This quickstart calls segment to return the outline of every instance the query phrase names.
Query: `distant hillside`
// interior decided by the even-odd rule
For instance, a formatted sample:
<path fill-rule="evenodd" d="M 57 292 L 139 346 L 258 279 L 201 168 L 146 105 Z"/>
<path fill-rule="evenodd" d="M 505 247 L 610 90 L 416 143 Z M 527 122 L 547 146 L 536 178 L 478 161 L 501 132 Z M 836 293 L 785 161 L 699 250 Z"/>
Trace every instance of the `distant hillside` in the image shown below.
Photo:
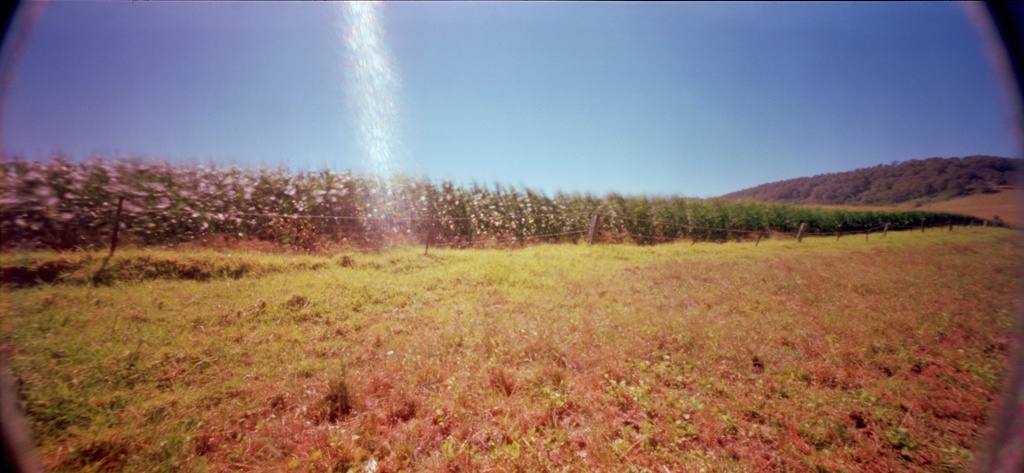
<path fill-rule="evenodd" d="M 749 199 L 768 202 L 783 202 L 801 204 L 838 205 L 895 205 L 912 201 L 923 203 L 940 201 L 969 195 L 998 192 L 999 186 L 1012 186 L 1016 184 L 1016 170 L 1024 167 L 1024 160 L 989 156 L 972 156 L 963 158 L 931 158 L 865 168 L 847 172 L 827 174 L 768 183 L 721 196 L 730 199 Z"/>

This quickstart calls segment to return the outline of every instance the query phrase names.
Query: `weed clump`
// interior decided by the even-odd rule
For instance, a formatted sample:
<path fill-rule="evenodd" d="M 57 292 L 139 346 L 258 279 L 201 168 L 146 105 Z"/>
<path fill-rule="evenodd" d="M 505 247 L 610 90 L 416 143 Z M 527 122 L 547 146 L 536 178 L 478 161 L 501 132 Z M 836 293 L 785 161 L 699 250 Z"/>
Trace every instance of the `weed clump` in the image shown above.
<path fill-rule="evenodd" d="M 519 385 L 518 378 L 514 372 L 504 367 L 498 367 L 490 370 L 488 374 L 488 379 L 491 386 L 506 397 L 510 397 L 518 391 Z"/>
<path fill-rule="evenodd" d="M 92 441 L 76 449 L 60 466 L 73 470 L 95 469 L 116 470 L 121 469 L 127 459 L 137 448 L 119 439 L 113 438 L 104 438 Z"/>
<path fill-rule="evenodd" d="M 391 406 L 389 414 L 389 418 L 399 422 L 406 422 L 414 418 L 419 408 L 419 403 L 414 399 L 406 398 Z"/>
<path fill-rule="evenodd" d="M 288 308 L 296 310 L 306 307 L 310 305 L 309 299 L 304 296 L 296 294 L 291 296 L 286 302 L 285 304 Z"/>
<path fill-rule="evenodd" d="M 343 376 L 330 382 L 327 393 L 322 401 L 322 418 L 328 422 L 333 423 L 338 421 L 352 413 L 353 409 L 353 399 L 347 381 Z"/>
<path fill-rule="evenodd" d="M 355 264 L 354 258 L 349 255 L 340 255 L 336 260 L 337 265 L 344 268 L 349 268 L 354 266 Z"/>
<path fill-rule="evenodd" d="M 759 374 L 763 373 L 765 368 L 763 360 L 756 355 L 752 357 L 752 365 L 754 373 Z"/>
<path fill-rule="evenodd" d="M 850 412 L 849 417 L 854 423 L 855 427 L 858 429 L 862 429 L 867 427 L 866 414 L 858 408 Z"/>

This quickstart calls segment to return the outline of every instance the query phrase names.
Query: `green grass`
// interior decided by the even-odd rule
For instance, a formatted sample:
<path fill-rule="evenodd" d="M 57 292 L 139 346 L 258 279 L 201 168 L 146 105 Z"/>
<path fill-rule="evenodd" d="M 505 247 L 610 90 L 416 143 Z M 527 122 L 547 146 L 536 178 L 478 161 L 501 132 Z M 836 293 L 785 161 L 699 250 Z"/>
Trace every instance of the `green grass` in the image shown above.
<path fill-rule="evenodd" d="M 328 257 L 132 250 L 118 253 L 106 268 L 160 267 L 152 271 L 112 271 L 102 285 L 91 281 L 103 258 L 71 254 L 4 254 L 3 267 L 35 267 L 59 257 L 80 262 L 56 283 L 5 289 L 0 306 L 0 331 L 44 465 L 55 471 L 359 470 L 372 462 L 379 471 L 523 470 L 756 471 L 964 470 L 972 458 L 1002 376 L 1018 281 L 1019 234 L 1008 230 L 975 228 L 836 238 L 689 245 L 542 245 L 513 250 L 405 250 Z"/>
<path fill-rule="evenodd" d="M 107 285 L 117 282 L 137 282 L 156 279 L 191 280 L 203 281 L 221 278 L 236 279 L 245 276 L 262 276 L 273 273 L 312 269 L 321 269 L 332 264 L 345 265 L 345 254 L 332 261 L 328 258 L 309 255 L 298 256 L 249 254 L 242 252 L 229 253 L 206 250 L 189 250 L 183 251 L 130 249 L 118 251 L 114 254 L 93 252 L 65 252 L 43 251 L 7 253 L 0 256 L 0 282 L 17 288 L 52 282 L 83 285 Z"/>

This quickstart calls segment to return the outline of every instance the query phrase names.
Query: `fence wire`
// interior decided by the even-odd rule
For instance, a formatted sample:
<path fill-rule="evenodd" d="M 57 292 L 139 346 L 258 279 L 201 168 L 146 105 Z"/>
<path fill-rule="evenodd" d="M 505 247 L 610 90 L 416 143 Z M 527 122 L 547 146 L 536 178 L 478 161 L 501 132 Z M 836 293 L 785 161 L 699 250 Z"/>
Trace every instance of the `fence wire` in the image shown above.
<path fill-rule="evenodd" d="M 653 230 L 649 235 L 616 228 L 607 231 L 613 240 L 627 237 L 638 243 L 686 241 L 692 239 L 692 244 L 702 241 L 726 241 L 735 236 L 758 235 L 758 242 L 764 237 L 835 236 L 839 237 L 891 231 L 918 230 L 951 226 L 950 222 L 924 225 L 913 225 L 883 224 L 864 229 L 843 230 L 841 227 L 830 231 L 818 228 L 805 230 L 803 233 L 776 229 L 766 226 L 759 228 L 711 227 L 626 216 L 614 213 L 605 214 L 598 212 L 563 214 L 531 212 L 527 217 L 567 220 L 588 224 L 591 217 L 596 214 L 607 221 L 625 221 L 650 225 Z M 589 229 L 534 234 L 485 236 L 463 235 L 444 238 L 438 228 L 450 223 L 465 222 L 476 222 L 493 226 L 502 225 L 486 215 L 458 216 L 437 215 L 433 216 L 353 215 L 298 214 L 263 212 L 192 212 L 192 214 L 218 218 L 231 217 L 260 217 L 280 219 L 377 222 L 391 225 L 393 232 L 402 233 L 396 228 L 404 224 L 408 233 L 414 224 L 427 224 L 427 228 L 415 236 L 430 248 L 467 248 L 493 246 L 510 244 L 514 245 L 574 236 L 580 237 L 589 233 Z M 376 251 L 388 245 L 368 246 L 348 245 L 351 249 L 359 251 Z M 725 233 L 725 238 L 710 237 L 711 232 Z M 676 235 L 664 235 L 665 228 L 675 230 Z"/>
<path fill-rule="evenodd" d="M 517 208 L 511 216 L 505 217 L 500 213 L 511 209 L 462 209 L 454 216 L 449 209 L 432 213 L 424 208 L 417 208 L 406 214 L 396 213 L 342 214 L 198 210 L 190 209 L 145 208 L 132 203 L 133 211 L 116 223 L 138 224 L 161 214 L 169 214 L 170 224 L 183 217 L 193 219 L 182 226 L 185 240 L 215 234 L 236 234 L 241 237 L 276 240 L 271 236 L 297 230 L 308 232 L 303 237 L 311 241 L 326 238 L 354 249 L 369 251 L 386 247 L 390 244 L 407 245 L 415 240 L 434 248 L 457 247 L 474 247 L 487 245 L 524 244 L 537 241 L 575 241 L 594 232 L 596 242 L 632 240 L 638 244 L 651 244 L 692 239 L 693 243 L 700 241 L 722 241 L 757 236 L 758 243 L 765 235 L 769 238 L 834 235 L 838 237 L 874 233 L 880 231 L 902 231 L 951 226 L 953 222 L 906 225 L 906 220 L 847 230 L 840 225 L 830 230 L 810 226 L 802 231 L 791 231 L 796 223 L 785 223 L 785 228 L 760 225 L 751 227 L 697 225 L 690 218 L 707 219 L 708 215 L 691 217 L 688 211 L 679 214 L 676 219 L 624 215 L 616 211 L 546 211 Z M 328 227 L 298 225 L 297 221 L 322 221 Z M 747 216 L 734 217 L 724 212 L 711 218 L 751 218 Z M 591 228 L 595 214 L 601 223 L 597 229 Z M 357 226 L 330 227 L 344 222 Z M 254 219 L 273 219 L 269 222 L 259 222 Z M 297 240 L 289 236 L 284 239 Z"/>

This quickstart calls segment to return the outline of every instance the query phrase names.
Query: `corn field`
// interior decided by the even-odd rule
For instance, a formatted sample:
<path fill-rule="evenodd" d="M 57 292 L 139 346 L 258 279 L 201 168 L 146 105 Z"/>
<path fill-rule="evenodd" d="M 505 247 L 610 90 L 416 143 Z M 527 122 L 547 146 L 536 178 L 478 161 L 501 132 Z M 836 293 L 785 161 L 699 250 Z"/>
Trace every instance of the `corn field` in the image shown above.
<path fill-rule="evenodd" d="M 284 169 L 247 169 L 232 167 L 197 166 L 127 159 L 75 162 L 57 156 L 47 162 L 15 160 L 0 164 L 0 239 L 4 248 L 94 249 L 108 246 L 115 221 L 129 241 L 142 245 L 177 243 L 212 235 L 268 241 L 307 251 L 331 243 L 367 248 L 414 243 L 461 247 L 534 242 L 579 242 L 586 238 L 593 212 L 600 213 L 600 241 L 651 244 L 682 239 L 716 241 L 757 237 L 765 232 L 793 234 L 805 222 L 808 234 L 832 234 L 880 231 L 887 223 L 892 229 L 974 223 L 976 219 L 960 215 L 915 211 L 877 211 L 829 209 L 717 199 L 555 193 L 552 197 L 540 192 L 501 185 L 460 187 L 446 181 L 438 184 L 400 176 L 385 182 L 347 172 L 322 171 L 293 173 Z"/>

